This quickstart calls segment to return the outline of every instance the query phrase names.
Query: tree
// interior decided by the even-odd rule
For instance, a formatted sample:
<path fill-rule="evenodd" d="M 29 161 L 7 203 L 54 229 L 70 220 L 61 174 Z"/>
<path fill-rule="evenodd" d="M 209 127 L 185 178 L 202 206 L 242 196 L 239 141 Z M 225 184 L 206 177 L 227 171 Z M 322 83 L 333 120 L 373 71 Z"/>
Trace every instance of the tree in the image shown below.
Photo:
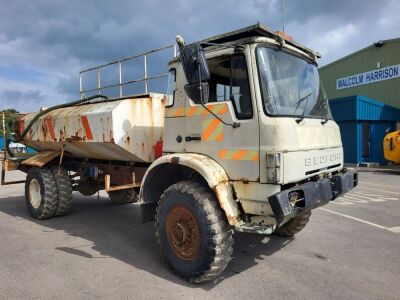
<path fill-rule="evenodd" d="M 12 108 L 10 109 L 6 109 L 1 111 L 0 114 L 1 118 L 0 129 L 0 135 L 3 136 L 3 132 L 2 115 L 1 113 L 5 112 L 5 123 L 6 131 L 8 136 L 15 131 L 14 127 L 17 115 L 19 112 L 16 110 Z"/>

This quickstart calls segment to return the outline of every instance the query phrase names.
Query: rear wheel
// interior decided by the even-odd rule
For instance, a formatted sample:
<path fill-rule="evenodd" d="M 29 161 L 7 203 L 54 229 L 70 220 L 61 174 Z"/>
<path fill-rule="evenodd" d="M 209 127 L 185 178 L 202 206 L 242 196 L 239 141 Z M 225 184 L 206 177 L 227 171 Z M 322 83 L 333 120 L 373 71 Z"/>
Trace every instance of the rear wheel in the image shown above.
<path fill-rule="evenodd" d="M 278 228 L 275 232 L 277 235 L 282 236 L 292 236 L 299 232 L 305 227 L 308 222 L 311 215 L 311 210 L 308 210 L 302 214 L 295 217 L 282 226 Z"/>
<path fill-rule="evenodd" d="M 125 204 L 132 203 L 137 201 L 137 194 L 136 190 L 132 188 L 133 189 L 129 189 L 114 191 L 109 192 L 109 197 L 114 204 L 121 204 L 119 205 Z"/>
<path fill-rule="evenodd" d="M 217 203 L 214 193 L 207 187 L 193 181 L 184 181 L 173 185 L 166 190 L 161 197 L 157 210 L 156 221 L 156 238 L 163 258 L 172 271 L 187 281 L 198 283 L 208 281 L 213 279 L 223 272 L 230 260 L 233 249 L 233 231 L 226 220 L 225 216 Z"/>
<path fill-rule="evenodd" d="M 48 169 L 31 168 L 28 172 L 25 184 L 25 196 L 28 209 L 32 217 L 38 219 L 45 219 L 54 216 L 57 208 L 57 187 L 55 179 L 52 172 Z"/>
<path fill-rule="evenodd" d="M 60 168 L 57 166 L 52 168 L 52 172 L 56 181 L 58 197 L 56 213 L 57 216 L 61 216 L 67 214 L 71 210 L 72 204 L 72 186 L 67 172 L 64 168 Z"/>

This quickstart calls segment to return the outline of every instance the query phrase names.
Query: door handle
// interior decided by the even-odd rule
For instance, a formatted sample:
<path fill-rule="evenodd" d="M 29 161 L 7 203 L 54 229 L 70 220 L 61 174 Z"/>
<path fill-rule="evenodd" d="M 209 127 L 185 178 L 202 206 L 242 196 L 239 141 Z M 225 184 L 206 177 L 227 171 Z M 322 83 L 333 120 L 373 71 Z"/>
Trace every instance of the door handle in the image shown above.
<path fill-rule="evenodd" d="M 186 142 L 195 141 L 201 141 L 201 136 L 186 136 L 185 139 Z"/>

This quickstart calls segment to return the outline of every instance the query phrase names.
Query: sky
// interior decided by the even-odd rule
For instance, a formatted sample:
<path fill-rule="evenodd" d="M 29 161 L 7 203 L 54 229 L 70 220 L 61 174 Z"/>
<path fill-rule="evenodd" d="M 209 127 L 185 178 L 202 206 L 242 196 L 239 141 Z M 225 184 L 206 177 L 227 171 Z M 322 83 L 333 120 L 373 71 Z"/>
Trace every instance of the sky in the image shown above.
<path fill-rule="evenodd" d="M 111 1 L 99 0 L 37 0 L 33 1 L 19 0 L 0 0 L 0 110 L 7 108 L 14 108 L 22 112 L 36 111 L 41 107 L 46 107 L 74 100 L 79 99 L 79 70 L 101 64 L 144 51 L 174 43 L 176 34 L 181 34 L 187 42 L 193 42 L 204 38 L 261 22 L 273 30 L 282 30 L 282 0 L 223 0 L 181 1 L 177 0 L 163 1 L 148 0 L 144 1 L 126 0 Z M 400 0 L 302 0 L 285 0 L 284 9 L 284 24 L 285 32 L 291 35 L 298 42 L 322 54 L 320 66 L 324 65 L 371 44 L 375 41 L 400 37 Z M 158 56 L 149 57 L 148 65 L 153 75 L 167 71 L 167 58 L 173 52 Z M 125 79 L 130 80 L 142 77 L 142 61 L 135 61 L 123 66 Z M 118 78 L 116 69 L 111 69 L 102 74 L 103 83 L 114 83 Z M 89 74 L 84 79 L 85 88 L 93 88 L 93 74 Z M 131 90 L 143 89 L 141 85 Z"/>

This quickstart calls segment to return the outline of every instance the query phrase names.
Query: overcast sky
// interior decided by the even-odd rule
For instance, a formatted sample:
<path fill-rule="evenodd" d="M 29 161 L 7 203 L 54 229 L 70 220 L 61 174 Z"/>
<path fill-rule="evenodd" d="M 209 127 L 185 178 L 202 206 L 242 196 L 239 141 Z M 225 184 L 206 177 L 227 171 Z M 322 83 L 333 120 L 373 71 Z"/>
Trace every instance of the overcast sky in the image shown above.
<path fill-rule="evenodd" d="M 79 98 L 79 87 L 78 72 L 82 69 L 149 49 L 173 43 L 175 35 L 179 33 L 189 42 L 253 24 L 259 21 L 273 30 L 281 30 L 281 0 L 251 0 L 153 1 L 116 0 L 112 1 L 88 0 L 83 1 L 67 0 L 37 0 L 33 1 L 19 0 L 0 0 L 0 110 L 12 107 L 24 112 L 37 110 L 41 106 L 48 106 Z M 366 46 L 378 40 L 400 37 L 400 0 L 372 0 L 368 1 L 356 0 L 285 0 L 285 31 L 301 43 L 321 53 L 323 57 L 320 61 L 321 66 Z M 163 62 L 159 70 L 167 68 Z"/>

